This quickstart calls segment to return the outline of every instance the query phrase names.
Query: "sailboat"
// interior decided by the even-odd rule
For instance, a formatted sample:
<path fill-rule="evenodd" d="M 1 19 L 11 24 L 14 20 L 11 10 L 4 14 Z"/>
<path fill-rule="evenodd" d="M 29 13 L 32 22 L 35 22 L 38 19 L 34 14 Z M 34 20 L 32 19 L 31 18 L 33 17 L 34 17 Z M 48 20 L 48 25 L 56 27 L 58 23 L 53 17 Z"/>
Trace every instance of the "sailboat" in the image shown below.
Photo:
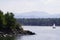
<path fill-rule="evenodd" d="M 53 25 L 53 29 L 57 28 L 56 27 L 54 23 Z"/>

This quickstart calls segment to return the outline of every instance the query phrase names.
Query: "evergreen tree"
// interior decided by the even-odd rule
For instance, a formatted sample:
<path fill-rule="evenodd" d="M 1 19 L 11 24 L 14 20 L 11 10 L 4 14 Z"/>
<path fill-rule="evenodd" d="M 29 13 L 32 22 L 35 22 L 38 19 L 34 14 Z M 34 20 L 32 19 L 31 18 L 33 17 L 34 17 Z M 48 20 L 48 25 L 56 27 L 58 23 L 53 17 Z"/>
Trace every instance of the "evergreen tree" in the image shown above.
<path fill-rule="evenodd" d="M 0 9 L 0 31 L 3 27 L 3 13 Z"/>

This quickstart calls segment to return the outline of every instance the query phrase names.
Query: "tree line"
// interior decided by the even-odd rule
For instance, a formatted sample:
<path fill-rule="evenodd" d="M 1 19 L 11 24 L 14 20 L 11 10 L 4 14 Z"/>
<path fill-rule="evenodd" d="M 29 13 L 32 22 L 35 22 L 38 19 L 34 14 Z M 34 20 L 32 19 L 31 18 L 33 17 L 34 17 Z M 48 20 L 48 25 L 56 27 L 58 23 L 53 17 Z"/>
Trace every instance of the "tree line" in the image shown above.
<path fill-rule="evenodd" d="M 52 26 L 54 23 L 56 26 L 60 26 L 60 18 L 29 18 L 31 19 L 27 18 L 20 18 L 16 20 L 18 22 L 22 24 L 22 25 L 26 25 L 37 26 Z"/>

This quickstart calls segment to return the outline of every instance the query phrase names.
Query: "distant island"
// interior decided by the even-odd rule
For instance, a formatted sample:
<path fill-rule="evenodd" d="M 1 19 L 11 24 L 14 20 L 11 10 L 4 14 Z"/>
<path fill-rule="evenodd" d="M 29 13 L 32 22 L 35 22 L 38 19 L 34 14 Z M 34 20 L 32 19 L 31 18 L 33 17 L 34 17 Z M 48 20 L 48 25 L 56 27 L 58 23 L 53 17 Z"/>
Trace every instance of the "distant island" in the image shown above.
<path fill-rule="evenodd" d="M 56 13 L 57 14 L 50 14 L 46 12 L 40 11 L 33 11 L 31 12 L 20 13 L 16 13 L 14 17 L 15 17 L 17 22 L 20 23 L 22 24 L 20 25 L 24 25 L 27 26 L 25 25 L 30 26 L 52 26 L 54 23 L 56 26 L 60 26 L 60 14 Z"/>

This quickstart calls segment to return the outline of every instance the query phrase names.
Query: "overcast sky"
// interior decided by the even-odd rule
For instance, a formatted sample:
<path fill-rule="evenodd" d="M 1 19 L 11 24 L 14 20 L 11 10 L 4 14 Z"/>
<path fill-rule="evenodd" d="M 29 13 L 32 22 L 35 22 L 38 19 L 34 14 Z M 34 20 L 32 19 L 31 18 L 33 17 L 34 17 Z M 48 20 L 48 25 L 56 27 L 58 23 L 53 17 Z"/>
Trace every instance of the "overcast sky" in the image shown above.
<path fill-rule="evenodd" d="M 17 13 L 21 13 L 34 11 L 40 11 L 47 12 L 51 14 L 58 13 L 60 13 L 60 0 L 0 0 L 0 10 L 1 10 L 5 12 L 9 11 L 10 12 Z"/>

